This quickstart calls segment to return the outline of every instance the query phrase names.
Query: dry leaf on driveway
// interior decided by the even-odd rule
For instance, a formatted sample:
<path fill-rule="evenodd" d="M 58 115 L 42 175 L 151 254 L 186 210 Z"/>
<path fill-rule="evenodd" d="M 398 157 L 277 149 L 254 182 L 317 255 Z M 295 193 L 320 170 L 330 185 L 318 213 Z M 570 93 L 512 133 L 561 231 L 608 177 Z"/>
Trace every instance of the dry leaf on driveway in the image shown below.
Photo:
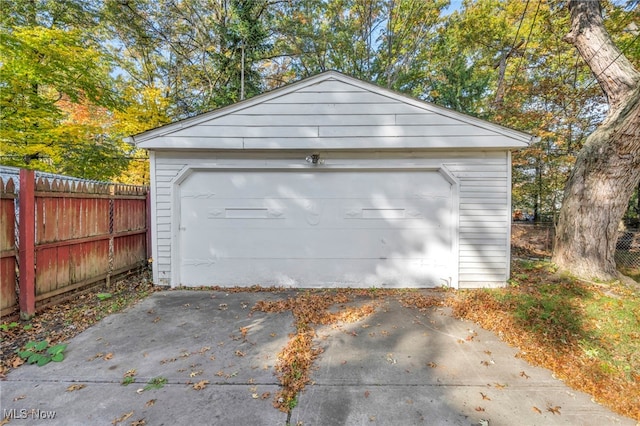
<path fill-rule="evenodd" d="M 549 406 L 548 408 L 547 406 L 547 411 L 550 412 L 555 415 L 556 414 L 560 415 L 560 406 L 555 406 L 553 407 Z"/>
<path fill-rule="evenodd" d="M 119 423 L 123 422 L 129 418 L 134 414 L 134 411 L 130 411 L 130 412 L 124 414 L 120 417 L 112 421 L 112 425 L 115 425 Z"/>
<path fill-rule="evenodd" d="M 203 380 L 199 382 L 194 384 L 193 387 L 194 390 L 200 390 L 205 389 L 209 382 L 208 380 Z"/>
<path fill-rule="evenodd" d="M 86 387 L 86 385 L 84 384 L 74 384 L 69 386 L 68 386 L 66 390 L 68 392 L 70 392 L 82 389 Z"/>

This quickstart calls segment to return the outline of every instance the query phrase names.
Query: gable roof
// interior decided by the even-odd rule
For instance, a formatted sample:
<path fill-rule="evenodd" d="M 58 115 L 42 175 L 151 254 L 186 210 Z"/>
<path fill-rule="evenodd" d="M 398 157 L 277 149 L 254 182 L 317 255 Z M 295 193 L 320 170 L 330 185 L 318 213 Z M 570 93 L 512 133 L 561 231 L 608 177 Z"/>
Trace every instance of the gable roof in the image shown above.
<path fill-rule="evenodd" d="M 526 147 L 533 137 L 530 135 L 413 98 L 345 75 L 335 71 L 328 71 L 238 103 L 141 133 L 131 138 L 139 148 L 153 149 L 204 149 L 227 150 L 260 149 L 456 149 L 462 148 L 485 149 L 514 149 Z"/>

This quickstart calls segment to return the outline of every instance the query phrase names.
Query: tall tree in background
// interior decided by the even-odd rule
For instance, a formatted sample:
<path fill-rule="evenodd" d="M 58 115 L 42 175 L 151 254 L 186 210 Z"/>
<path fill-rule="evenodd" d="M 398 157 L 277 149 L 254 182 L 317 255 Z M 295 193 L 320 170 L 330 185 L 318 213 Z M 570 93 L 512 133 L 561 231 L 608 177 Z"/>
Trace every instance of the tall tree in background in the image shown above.
<path fill-rule="evenodd" d="M 114 93 L 110 75 L 111 65 L 94 35 L 96 26 L 94 11 L 86 8 L 84 2 L 74 1 L 62 2 L 34 0 L 21 2 L 3 2 L 0 35 L 0 93 L 0 159 L 6 164 L 74 175 L 94 179 L 108 179 L 118 174 L 124 163 L 122 143 L 109 137 L 110 110 L 117 108 L 118 100 Z"/>
<path fill-rule="evenodd" d="M 269 47 L 267 25 L 270 10 L 266 0 L 128 0 L 124 1 L 107 0 L 103 16 L 106 25 L 116 41 L 113 45 L 114 54 L 129 83 L 139 88 L 158 88 L 169 102 L 168 113 L 172 120 L 184 118 L 229 104 L 262 92 L 262 76 L 259 72 L 259 67 Z"/>
<path fill-rule="evenodd" d="M 555 246 L 552 260 L 562 269 L 581 277 L 606 280 L 611 279 L 617 275 L 614 257 L 619 224 L 627 208 L 629 199 L 640 180 L 640 73 L 613 42 L 604 25 L 600 2 L 572 0 L 569 4 L 571 19 L 571 29 L 565 40 L 574 45 L 590 68 L 607 98 L 609 110 L 604 122 L 588 137 L 578 156 L 567 185 L 557 227 Z"/>
<path fill-rule="evenodd" d="M 427 75 L 425 71 L 431 57 L 430 52 L 436 41 L 437 29 L 442 22 L 442 11 L 449 4 L 448 0 L 429 1 L 401 0 L 297 0 L 283 3 L 275 11 L 277 39 L 274 52 L 297 77 L 305 77 L 331 69 L 396 90 L 419 96 L 423 94 Z"/>

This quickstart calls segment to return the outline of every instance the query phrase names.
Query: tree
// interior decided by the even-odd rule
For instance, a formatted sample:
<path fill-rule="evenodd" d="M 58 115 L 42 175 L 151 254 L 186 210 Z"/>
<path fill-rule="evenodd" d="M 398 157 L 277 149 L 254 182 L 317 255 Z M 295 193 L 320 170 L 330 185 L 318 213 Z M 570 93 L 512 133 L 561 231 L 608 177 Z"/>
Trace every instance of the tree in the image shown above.
<path fill-rule="evenodd" d="M 258 71 L 269 47 L 267 25 L 269 17 L 269 3 L 265 0 L 128 0 L 124 1 L 106 0 L 102 18 L 112 37 L 113 54 L 129 83 L 139 88 L 163 88 L 166 92 L 162 95 L 170 101 L 169 115 L 174 121 L 227 105 L 262 92 L 262 77 Z"/>
<path fill-rule="evenodd" d="M 567 184 L 557 226 L 553 260 L 561 269 L 580 277 L 591 279 L 609 280 L 617 276 L 614 257 L 619 224 L 628 206 L 628 202 L 640 180 L 640 73 L 612 40 L 604 25 L 600 2 L 571 0 L 569 6 L 572 27 L 565 39 L 576 48 L 593 73 L 608 101 L 609 110 L 604 121 L 587 139 L 579 153 Z"/>
<path fill-rule="evenodd" d="M 117 100 L 110 84 L 110 64 L 95 45 L 78 29 L 47 28 L 38 25 L 24 27 L 4 25 L 0 32 L 0 119 L 2 123 L 0 129 L 1 161 L 5 164 L 74 175 L 94 179 L 107 179 L 116 174 L 123 165 L 123 159 L 117 142 L 106 136 L 109 119 L 108 108 L 116 108 Z"/>

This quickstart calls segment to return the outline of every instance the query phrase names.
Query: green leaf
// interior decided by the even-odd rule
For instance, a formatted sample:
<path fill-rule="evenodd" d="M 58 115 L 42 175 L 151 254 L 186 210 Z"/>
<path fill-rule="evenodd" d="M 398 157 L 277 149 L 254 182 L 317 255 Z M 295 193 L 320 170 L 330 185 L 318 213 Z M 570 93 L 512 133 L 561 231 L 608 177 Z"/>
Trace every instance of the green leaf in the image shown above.
<path fill-rule="evenodd" d="M 43 366 L 47 364 L 51 361 L 51 358 L 44 356 L 40 356 L 40 357 L 37 362 L 38 367 L 39 366 Z"/>
<path fill-rule="evenodd" d="M 33 356 L 34 352 L 27 350 L 23 351 L 19 351 L 18 353 L 18 356 L 23 359 L 28 359 L 32 354 Z"/>
<path fill-rule="evenodd" d="M 60 362 L 64 360 L 64 354 L 60 352 L 58 353 L 56 353 L 51 356 L 51 361 L 58 362 Z"/>
<path fill-rule="evenodd" d="M 26 342 L 25 349 L 30 349 L 35 347 L 37 343 L 38 342 L 32 341 Z"/>
<path fill-rule="evenodd" d="M 34 347 L 35 350 L 38 351 L 42 351 L 46 349 L 49 343 L 48 342 L 43 340 L 43 341 L 38 342 Z"/>
<path fill-rule="evenodd" d="M 109 299 L 113 296 L 112 295 L 111 293 L 98 293 L 97 296 L 101 301 Z"/>
<path fill-rule="evenodd" d="M 66 349 L 67 345 L 65 344 L 57 344 L 47 349 L 47 353 L 54 355 L 60 354 Z"/>
<path fill-rule="evenodd" d="M 29 364 L 33 364 L 39 361 L 39 359 L 43 356 L 37 353 L 32 353 L 34 354 L 30 355 L 27 361 Z"/>

